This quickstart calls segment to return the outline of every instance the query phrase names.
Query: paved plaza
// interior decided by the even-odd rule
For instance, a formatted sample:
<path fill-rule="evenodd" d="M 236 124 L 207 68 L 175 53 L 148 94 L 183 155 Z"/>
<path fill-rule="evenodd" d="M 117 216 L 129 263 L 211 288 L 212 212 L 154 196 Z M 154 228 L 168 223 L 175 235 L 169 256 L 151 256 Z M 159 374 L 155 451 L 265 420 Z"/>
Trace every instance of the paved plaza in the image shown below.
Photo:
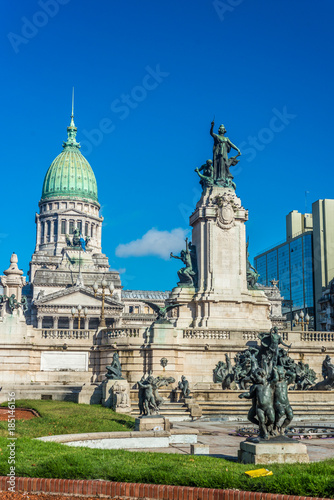
<path fill-rule="evenodd" d="M 247 420 L 241 421 L 204 421 L 198 420 L 193 422 L 176 422 L 173 424 L 175 429 L 189 428 L 199 430 L 198 441 L 199 444 L 209 445 L 210 449 L 210 456 L 236 461 L 238 451 L 240 442 L 247 438 L 234 435 L 232 435 L 236 429 L 243 427 L 251 427 Z M 334 458 L 334 438 L 323 438 L 319 439 L 302 439 L 302 443 L 306 444 L 309 456 L 311 461 L 320 461 L 329 458 Z M 169 448 L 139 449 L 134 449 L 130 451 L 148 451 L 164 453 L 190 454 L 190 444 L 179 445 L 173 444 Z M 295 426 L 300 426 L 304 425 L 311 426 L 319 426 L 334 427 L 334 419 L 329 421 L 303 421 L 293 422 Z"/>

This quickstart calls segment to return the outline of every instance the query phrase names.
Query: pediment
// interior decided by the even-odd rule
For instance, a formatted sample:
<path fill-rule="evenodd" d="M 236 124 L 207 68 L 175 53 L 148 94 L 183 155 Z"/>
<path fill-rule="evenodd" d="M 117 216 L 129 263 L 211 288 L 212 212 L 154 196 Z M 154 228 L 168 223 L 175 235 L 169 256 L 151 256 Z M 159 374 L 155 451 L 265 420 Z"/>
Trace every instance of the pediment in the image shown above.
<path fill-rule="evenodd" d="M 60 212 L 59 213 L 63 215 L 65 214 L 71 216 L 80 216 L 89 215 L 91 214 L 86 214 L 86 212 L 83 212 L 79 210 L 72 208 L 68 208 L 70 209 L 65 209 Z"/>
<path fill-rule="evenodd" d="M 35 301 L 35 306 L 58 305 L 58 306 L 65 305 L 77 305 L 79 304 L 83 307 L 89 306 L 92 307 L 101 307 L 102 301 L 102 297 L 100 296 L 95 297 L 93 292 L 81 286 L 75 286 L 58 291 L 48 295 L 46 295 Z M 105 305 L 123 309 L 124 304 L 106 296 L 105 299 Z"/>

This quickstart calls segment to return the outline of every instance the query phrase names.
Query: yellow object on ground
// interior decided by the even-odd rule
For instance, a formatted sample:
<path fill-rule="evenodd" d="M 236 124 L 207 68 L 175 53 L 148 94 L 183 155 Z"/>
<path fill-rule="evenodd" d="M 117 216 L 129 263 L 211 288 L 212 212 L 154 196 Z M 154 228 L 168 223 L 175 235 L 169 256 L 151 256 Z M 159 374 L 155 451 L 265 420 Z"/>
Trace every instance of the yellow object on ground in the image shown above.
<path fill-rule="evenodd" d="M 248 475 L 251 477 L 259 477 L 273 475 L 273 472 L 267 469 L 261 468 L 263 469 L 259 469 L 248 471 L 247 471 L 244 473 Z"/>

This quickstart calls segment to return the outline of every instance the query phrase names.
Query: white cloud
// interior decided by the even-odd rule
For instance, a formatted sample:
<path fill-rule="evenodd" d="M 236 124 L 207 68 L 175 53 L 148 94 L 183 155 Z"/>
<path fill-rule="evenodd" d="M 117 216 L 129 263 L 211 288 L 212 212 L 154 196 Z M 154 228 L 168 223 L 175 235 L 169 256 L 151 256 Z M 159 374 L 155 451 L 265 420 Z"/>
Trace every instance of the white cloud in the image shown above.
<path fill-rule="evenodd" d="M 116 249 L 116 255 L 119 257 L 145 256 L 152 255 L 158 256 L 166 260 L 170 259 L 170 252 L 178 252 L 185 247 L 185 239 L 188 233 L 188 229 L 177 228 L 170 231 L 160 231 L 155 228 L 152 228 L 139 239 L 130 242 L 126 244 L 120 244 Z"/>
<path fill-rule="evenodd" d="M 111 268 L 109 270 L 112 272 L 118 272 L 120 274 L 124 274 L 126 272 L 126 268 L 121 268 L 117 269 Z"/>

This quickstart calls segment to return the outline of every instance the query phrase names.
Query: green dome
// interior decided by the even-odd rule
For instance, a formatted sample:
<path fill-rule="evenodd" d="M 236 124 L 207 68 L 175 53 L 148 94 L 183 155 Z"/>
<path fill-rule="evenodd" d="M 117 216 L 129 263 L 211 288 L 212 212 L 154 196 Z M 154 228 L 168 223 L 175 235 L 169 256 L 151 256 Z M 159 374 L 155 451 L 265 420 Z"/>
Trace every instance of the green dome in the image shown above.
<path fill-rule="evenodd" d="M 93 201 L 98 203 L 97 188 L 97 184 L 93 170 L 88 162 L 79 150 L 80 146 L 75 140 L 77 129 L 74 124 L 72 114 L 70 126 L 67 128 L 68 136 L 68 140 L 63 143 L 63 152 L 58 155 L 52 163 L 47 172 L 44 180 L 42 192 L 42 200 L 53 198 L 72 198 Z"/>

